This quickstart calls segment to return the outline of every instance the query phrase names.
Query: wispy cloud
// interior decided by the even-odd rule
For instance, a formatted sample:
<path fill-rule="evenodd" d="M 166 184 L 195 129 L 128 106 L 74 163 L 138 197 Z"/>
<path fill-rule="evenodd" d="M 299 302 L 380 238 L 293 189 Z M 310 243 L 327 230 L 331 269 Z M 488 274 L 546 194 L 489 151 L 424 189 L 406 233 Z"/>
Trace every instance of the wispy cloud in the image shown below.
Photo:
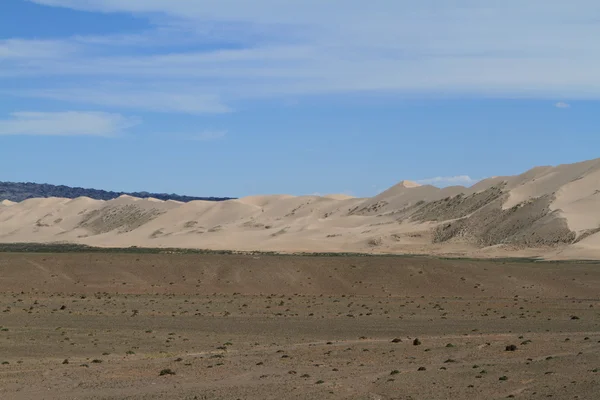
<path fill-rule="evenodd" d="M 115 114 L 99 112 L 86 112 L 69 111 L 65 112 L 17 112 L 10 114 L 11 119 L 0 120 L 0 135 L 34 135 L 57 136 L 101 136 L 110 137 L 138 124 L 140 120 L 136 118 L 126 117 L 119 114 Z"/>
<path fill-rule="evenodd" d="M 462 0 L 454 2 L 412 2 L 381 0 L 367 7 L 360 1 L 336 0 L 241 1 L 237 0 L 206 1 L 172 0 L 29 0 L 39 4 L 102 12 L 132 13 L 142 17 L 160 15 L 156 30 L 101 36 L 64 38 L 63 46 L 80 51 L 62 51 L 62 57 L 42 60 L 33 56 L 4 64 L 0 75 L 26 78 L 30 76 L 57 76 L 88 81 L 78 91 L 57 87 L 48 87 L 25 95 L 110 106 L 130 107 L 153 111 L 196 113 L 229 111 L 228 104 L 240 99 L 371 91 L 392 92 L 410 95 L 471 95 L 491 97 L 580 98 L 600 98 L 600 54 L 596 37 L 600 36 L 600 26 L 588 17 L 600 13 L 600 1 L 581 0 L 578 7 L 556 0 L 508 0 L 492 4 Z M 90 83 L 107 81 L 135 81 L 141 88 L 134 91 L 117 86 L 107 94 Z M 11 46 L 11 54 L 26 54 L 27 42 Z M 123 56 L 122 46 L 129 46 L 127 56 Z"/>
<path fill-rule="evenodd" d="M 192 135 L 186 135 L 187 140 L 198 141 L 213 141 L 220 140 L 226 137 L 228 131 L 224 130 L 207 130 L 200 133 Z"/>
<path fill-rule="evenodd" d="M 558 108 L 570 108 L 571 106 L 570 104 L 563 102 L 559 102 L 555 104 L 555 107 Z"/>
<path fill-rule="evenodd" d="M 58 58 L 67 56 L 75 52 L 77 48 L 76 44 L 69 41 L 59 40 L 4 39 L 0 41 L 0 60 L 39 60 L 46 60 L 54 58 Z"/>
<path fill-rule="evenodd" d="M 12 94 L 28 97 L 44 98 L 77 103 L 82 103 L 112 107 L 116 107 L 166 113 L 186 113 L 191 114 L 214 113 L 226 113 L 232 111 L 230 107 L 222 103 L 218 96 L 200 93 L 189 88 L 177 87 L 179 85 L 171 85 L 160 87 L 150 84 L 134 87 L 130 85 L 105 85 L 95 85 L 84 88 L 40 89 L 12 92 Z"/>
<path fill-rule="evenodd" d="M 455 176 L 443 177 L 441 176 L 437 177 L 418 180 L 416 182 L 423 185 L 432 185 L 442 187 L 457 185 L 470 186 L 476 183 L 482 179 L 474 179 L 467 175 L 459 175 Z"/>

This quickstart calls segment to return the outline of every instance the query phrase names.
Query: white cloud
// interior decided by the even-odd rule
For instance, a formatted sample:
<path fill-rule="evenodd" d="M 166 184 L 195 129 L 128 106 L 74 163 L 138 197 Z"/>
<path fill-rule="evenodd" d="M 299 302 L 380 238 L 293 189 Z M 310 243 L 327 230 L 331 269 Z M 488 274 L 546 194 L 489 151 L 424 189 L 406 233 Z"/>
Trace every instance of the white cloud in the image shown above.
<path fill-rule="evenodd" d="M 51 88 L 56 99 L 117 106 L 127 103 L 152 111 L 161 109 L 160 95 L 182 96 L 179 105 L 166 97 L 161 110 L 173 112 L 222 112 L 231 101 L 264 97 L 347 92 L 376 91 L 416 95 L 558 98 L 600 98 L 600 43 L 595 38 L 600 36 L 600 27 L 591 16 L 600 14 L 600 3 L 595 0 L 579 0 L 577 8 L 561 0 L 506 0 L 502 2 L 477 2 L 470 0 L 419 2 L 377 0 L 366 6 L 363 0 L 256 0 L 252 1 L 232 0 L 30 0 L 40 4 L 95 11 L 133 13 L 140 16 L 159 15 L 159 25 L 154 31 L 65 39 L 65 45 L 88 49 L 48 60 L 35 59 L 3 65 L 0 76 L 61 76 L 72 79 L 135 81 L 141 86 L 161 86 L 161 90 L 139 89 L 133 101 L 118 101 L 134 95 L 122 88 L 101 96 L 85 95 L 61 88 Z M 125 45 L 132 47 L 127 56 L 109 49 Z M 81 91 L 94 92 L 93 85 L 82 85 Z M 47 91 L 33 91 L 42 97 L 48 96 Z M 218 100 L 201 100 L 204 95 Z M 178 48 L 180 39 L 187 45 Z M 223 47 L 223 42 L 237 45 Z"/>
<path fill-rule="evenodd" d="M 26 59 L 40 59 L 44 60 L 63 57 L 75 52 L 77 48 L 76 44 L 65 41 L 53 40 L 35 40 L 13 39 L 0 40 L 0 60 L 5 59 L 21 60 Z"/>
<path fill-rule="evenodd" d="M 136 118 L 125 117 L 119 114 L 115 114 L 99 112 L 86 112 L 68 111 L 66 112 L 17 112 L 10 114 L 11 119 L 0 120 L 0 135 L 35 135 L 58 136 L 113 136 L 141 122 Z"/>
<path fill-rule="evenodd" d="M 474 179 L 467 175 L 458 175 L 460 176 L 441 177 L 437 177 L 418 180 L 416 182 L 423 185 L 432 185 L 442 187 L 457 185 L 470 186 L 476 183 L 482 179 Z"/>
<path fill-rule="evenodd" d="M 199 141 L 214 141 L 219 140 L 225 138 L 228 132 L 225 130 L 219 130 L 215 131 L 211 130 L 207 130 L 200 133 L 193 135 L 188 135 L 187 138 L 188 140 Z"/>
<path fill-rule="evenodd" d="M 41 89 L 13 92 L 12 94 L 29 97 L 43 98 L 96 105 L 144 110 L 156 112 L 197 114 L 206 113 L 225 113 L 230 112 L 231 108 L 221 102 L 218 96 L 202 94 L 188 88 L 167 87 L 156 87 L 151 84 L 147 84 L 142 87 L 132 87 L 128 85 L 98 85 L 85 88 Z"/>
<path fill-rule="evenodd" d="M 558 108 L 569 108 L 571 107 L 570 104 L 563 102 L 559 102 L 555 104 L 555 107 Z"/>
<path fill-rule="evenodd" d="M 161 19 L 160 24 L 153 29 L 132 33 L 114 33 L 102 35 L 78 35 L 71 38 L 77 43 L 97 46 L 99 48 L 103 46 L 150 48 L 177 47 L 223 43 L 242 45 L 253 45 L 259 42 L 265 42 L 274 43 L 279 31 L 276 26 L 253 27 L 252 31 L 248 30 L 247 24 L 241 23 L 229 23 L 225 24 L 214 22 L 174 19 Z M 292 32 L 288 32 L 285 38 L 293 38 Z"/>

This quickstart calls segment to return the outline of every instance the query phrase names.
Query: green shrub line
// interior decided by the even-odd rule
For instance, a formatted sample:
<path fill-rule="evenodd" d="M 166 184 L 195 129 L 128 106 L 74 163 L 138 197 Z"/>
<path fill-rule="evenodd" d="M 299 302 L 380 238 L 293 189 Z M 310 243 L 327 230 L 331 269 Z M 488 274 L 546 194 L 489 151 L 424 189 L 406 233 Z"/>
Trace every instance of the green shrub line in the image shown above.
<path fill-rule="evenodd" d="M 175 248 L 158 248 L 133 246 L 129 247 L 97 247 L 80 244 L 68 243 L 0 243 L 0 253 L 95 253 L 118 254 L 186 254 L 209 255 L 251 255 L 270 256 L 333 257 L 400 258 L 424 258 L 454 261 L 484 261 L 496 263 L 598 263 L 598 260 L 562 260 L 558 261 L 535 258 L 519 257 L 489 258 L 455 257 L 438 256 L 425 254 L 399 254 L 344 252 L 296 252 L 292 253 L 271 251 L 247 251 Z"/>

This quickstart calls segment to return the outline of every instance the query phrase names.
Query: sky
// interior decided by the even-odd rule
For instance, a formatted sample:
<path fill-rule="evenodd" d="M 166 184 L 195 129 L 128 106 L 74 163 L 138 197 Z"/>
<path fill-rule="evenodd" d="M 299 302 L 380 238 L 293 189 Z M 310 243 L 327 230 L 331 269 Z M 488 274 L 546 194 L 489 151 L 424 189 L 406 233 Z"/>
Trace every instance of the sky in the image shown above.
<path fill-rule="evenodd" d="M 466 0 L 328 0 L 0 0 L 0 181 L 28 181 L 124 191 L 166 192 L 202 196 L 242 196 L 267 193 L 308 194 L 344 193 L 356 196 L 371 196 L 405 179 L 439 186 L 470 185 L 485 177 L 517 174 L 535 166 L 569 163 L 600 157 L 600 3 L 596 0 L 512 0 L 496 1 Z"/>

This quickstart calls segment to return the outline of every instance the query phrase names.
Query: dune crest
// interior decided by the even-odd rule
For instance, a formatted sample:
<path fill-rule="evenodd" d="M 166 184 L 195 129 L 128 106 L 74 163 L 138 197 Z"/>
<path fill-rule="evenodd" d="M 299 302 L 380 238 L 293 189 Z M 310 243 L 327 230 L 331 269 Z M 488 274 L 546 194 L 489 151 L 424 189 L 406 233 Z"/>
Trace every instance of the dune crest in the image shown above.
<path fill-rule="evenodd" d="M 566 165 L 537 167 L 517 176 L 493 177 L 480 182 L 469 188 L 458 186 L 441 188 L 404 180 L 372 198 L 358 198 L 341 194 L 300 196 L 276 195 L 251 196 L 219 202 L 195 201 L 184 203 L 124 195 L 110 201 L 94 200 L 84 197 L 74 199 L 54 198 L 34 198 L 17 203 L 2 201 L 0 209 L 0 242 L 70 242 L 98 246 L 127 247 L 131 246 L 192 248 L 294 252 L 337 252 L 422 253 L 489 257 L 523 255 L 550 258 L 600 258 L 600 159 Z"/>
<path fill-rule="evenodd" d="M 413 188 L 417 187 L 422 186 L 422 185 L 416 182 L 407 180 L 403 180 L 398 184 L 407 188 Z"/>
<path fill-rule="evenodd" d="M 347 200 L 356 198 L 357 197 L 341 193 L 343 194 L 330 194 L 323 196 L 325 198 L 335 200 Z"/>

